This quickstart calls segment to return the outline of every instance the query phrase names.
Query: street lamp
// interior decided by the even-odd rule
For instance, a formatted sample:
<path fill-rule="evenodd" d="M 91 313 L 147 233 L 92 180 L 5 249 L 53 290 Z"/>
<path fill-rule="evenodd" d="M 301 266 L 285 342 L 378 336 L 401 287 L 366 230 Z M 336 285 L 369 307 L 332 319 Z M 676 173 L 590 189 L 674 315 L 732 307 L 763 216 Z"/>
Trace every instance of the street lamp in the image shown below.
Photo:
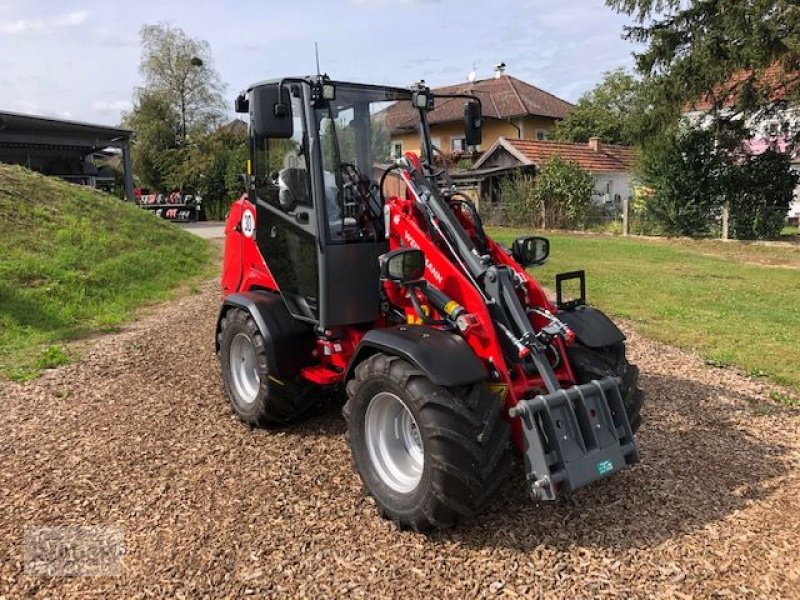
<path fill-rule="evenodd" d="M 181 96 L 181 108 L 182 130 L 182 140 L 184 146 L 187 138 L 186 117 L 185 96 L 185 89 Z M 204 61 L 200 58 L 195 56 L 190 59 L 189 63 L 191 67 L 198 68 L 202 68 L 204 65 Z"/>

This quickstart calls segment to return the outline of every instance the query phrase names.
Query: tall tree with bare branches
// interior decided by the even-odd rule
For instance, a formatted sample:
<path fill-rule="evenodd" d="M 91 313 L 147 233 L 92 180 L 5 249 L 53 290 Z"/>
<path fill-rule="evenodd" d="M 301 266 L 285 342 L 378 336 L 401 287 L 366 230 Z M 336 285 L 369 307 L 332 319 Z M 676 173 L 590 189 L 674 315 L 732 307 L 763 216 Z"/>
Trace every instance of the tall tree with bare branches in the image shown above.
<path fill-rule="evenodd" d="M 214 68 L 210 46 L 206 41 L 189 37 L 182 29 L 164 23 L 144 26 L 140 30 L 142 51 L 140 73 L 144 76 L 146 92 L 160 94 L 165 98 L 179 116 L 181 126 L 179 143 L 184 144 L 191 135 L 207 133 L 220 124 L 224 115 L 223 85 L 218 74 Z"/>

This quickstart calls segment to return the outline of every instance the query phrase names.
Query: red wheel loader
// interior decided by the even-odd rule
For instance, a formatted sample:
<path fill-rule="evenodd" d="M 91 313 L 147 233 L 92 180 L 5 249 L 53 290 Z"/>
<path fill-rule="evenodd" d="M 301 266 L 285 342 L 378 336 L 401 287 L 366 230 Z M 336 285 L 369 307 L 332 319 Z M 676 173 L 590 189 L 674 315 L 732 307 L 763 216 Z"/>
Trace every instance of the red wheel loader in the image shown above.
<path fill-rule="evenodd" d="M 403 527 L 421 531 L 450 527 L 483 511 L 497 495 L 510 471 L 510 441 L 523 456 L 527 486 L 534 499 L 548 501 L 612 474 L 640 460 L 633 436 L 639 425 L 643 394 L 637 386 L 638 370 L 625 359 L 625 336 L 604 314 L 586 304 L 583 271 L 558 275 L 555 304 L 525 269 L 545 262 L 550 251 L 547 238 L 520 236 L 508 250 L 487 235 L 473 202 L 455 187 L 431 140 L 428 117 L 437 105 L 448 111 L 463 109 L 466 144 L 479 145 L 483 118 L 478 96 L 434 94 L 423 82 L 407 89 L 331 81 L 319 76 L 286 78 L 254 84 L 236 99 L 236 111 L 250 114 L 250 153 L 246 192 L 233 206 L 227 221 L 222 285 L 224 297 L 216 329 L 216 345 L 224 386 L 234 412 L 249 426 L 281 425 L 301 418 L 323 399 L 345 390 L 344 416 L 355 468 L 382 515 Z M 420 152 L 390 159 L 390 129 L 411 140 L 418 131 Z M 566 280 L 582 291 L 569 301 L 561 295 Z"/>

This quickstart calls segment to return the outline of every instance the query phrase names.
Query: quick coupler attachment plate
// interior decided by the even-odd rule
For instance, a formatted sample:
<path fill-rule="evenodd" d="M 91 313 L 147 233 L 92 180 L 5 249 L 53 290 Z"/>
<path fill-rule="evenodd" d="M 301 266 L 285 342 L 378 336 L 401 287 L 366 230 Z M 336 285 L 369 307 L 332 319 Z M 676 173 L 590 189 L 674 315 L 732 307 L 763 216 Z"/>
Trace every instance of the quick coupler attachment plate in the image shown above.
<path fill-rule="evenodd" d="M 639 461 L 639 456 L 621 396 L 619 378 L 609 377 L 521 401 L 508 411 L 511 417 L 520 417 L 523 421 L 526 475 L 532 496 L 538 500 L 555 500 L 557 492 L 569 493 Z"/>

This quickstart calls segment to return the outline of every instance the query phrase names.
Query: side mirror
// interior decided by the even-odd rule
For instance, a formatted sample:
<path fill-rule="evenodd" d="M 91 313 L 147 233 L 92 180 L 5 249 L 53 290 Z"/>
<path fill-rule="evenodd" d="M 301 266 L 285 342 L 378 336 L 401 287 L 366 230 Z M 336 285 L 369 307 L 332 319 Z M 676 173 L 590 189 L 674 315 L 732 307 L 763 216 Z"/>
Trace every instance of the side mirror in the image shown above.
<path fill-rule="evenodd" d="M 473 101 L 469 101 L 465 106 L 464 114 L 465 140 L 467 146 L 479 146 L 482 140 L 482 126 L 483 122 L 481 106 L 479 102 Z"/>
<path fill-rule="evenodd" d="M 288 87 L 275 84 L 258 86 L 252 90 L 252 102 L 249 103 L 251 111 L 251 124 L 256 135 L 269 138 L 291 138 L 293 134 L 293 123 L 290 97 Z"/>
<path fill-rule="evenodd" d="M 549 256 L 550 250 L 549 239 L 537 236 L 523 236 L 514 241 L 512 247 L 512 256 L 521 266 L 525 267 L 543 264 Z"/>
<path fill-rule="evenodd" d="M 249 101 L 244 93 L 240 93 L 237 97 L 235 101 L 235 113 L 249 113 Z"/>
<path fill-rule="evenodd" d="M 398 283 L 402 285 L 407 285 L 419 281 L 423 278 L 425 269 L 425 259 L 424 254 L 421 250 L 413 248 L 400 248 L 384 254 L 379 257 L 379 261 L 381 278 Z"/>

